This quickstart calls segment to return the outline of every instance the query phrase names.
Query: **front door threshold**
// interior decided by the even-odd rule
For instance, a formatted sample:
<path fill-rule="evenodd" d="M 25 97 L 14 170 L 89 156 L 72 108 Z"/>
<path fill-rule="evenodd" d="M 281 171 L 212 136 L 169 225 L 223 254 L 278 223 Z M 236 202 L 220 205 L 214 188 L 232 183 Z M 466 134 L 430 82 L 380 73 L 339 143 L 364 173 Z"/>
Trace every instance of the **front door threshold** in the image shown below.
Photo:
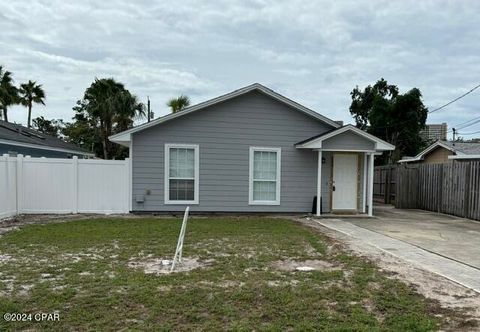
<path fill-rule="evenodd" d="M 350 213 L 346 214 L 336 213 L 327 213 L 323 214 L 319 215 L 321 216 L 313 215 L 312 216 L 312 217 L 318 219 L 318 218 L 323 219 L 321 218 L 327 219 L 352 218 L 364 218 L 366 219 L 371 218 L 375 218 L 375 216 L 370 216 L 366 213 Z"/>

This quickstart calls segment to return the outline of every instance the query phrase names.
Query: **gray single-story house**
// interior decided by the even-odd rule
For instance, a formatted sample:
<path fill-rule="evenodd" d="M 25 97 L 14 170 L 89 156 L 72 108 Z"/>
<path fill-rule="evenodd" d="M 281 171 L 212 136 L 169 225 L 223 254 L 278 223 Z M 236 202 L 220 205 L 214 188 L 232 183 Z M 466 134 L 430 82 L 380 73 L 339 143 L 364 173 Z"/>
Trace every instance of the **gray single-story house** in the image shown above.
<path fill-rule="evenodd" d="M 395 149 L 392 145 L 351 125 L 344 126 L 289 99 L 260 84 L 254 84 L 154 120 L 110 137 L 110 141 L 129 147 L 131 167 L 131 212 L 169 212 L 182 211 L 189 205 L 192 212 L 295 213 L 310 213 L 316 196 L 315 211 L 317 215 L 324 213 L 367 213 L 372 216 L 373 172 L 374 156 L 384 151 Z"/>
<path fill-rule="evenodd" d="M 30 128 L 25 127 L 21 125 L 0 120 L 0 155 L 7 154 L 14 156 L 21 154 L 25 156 L 53 158 L 71 158 L 76 155 L 79 158 L 92 158 L 96 155 L 72 144 L 55 137 L 50 136 Z"/>
<path fill-rule="evenodd" d="M 429 146 L 414 157 L 405 157 L 397 162 L 401 163 L 422 164 L 428 164 L 449 163 L 455 160 L 460 161 L 471 161 L 480 160 L 480 143 L 472 142 L 461 142 L 443 141 L 439 140 Z"/>

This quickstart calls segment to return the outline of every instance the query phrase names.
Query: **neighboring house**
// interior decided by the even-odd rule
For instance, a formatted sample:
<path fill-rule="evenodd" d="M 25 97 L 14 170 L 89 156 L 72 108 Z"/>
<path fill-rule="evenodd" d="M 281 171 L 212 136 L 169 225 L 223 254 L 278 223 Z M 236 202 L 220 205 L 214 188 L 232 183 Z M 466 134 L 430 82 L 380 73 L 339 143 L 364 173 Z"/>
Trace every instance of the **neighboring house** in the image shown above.
<path fill-rule="evenodd" d="M 21 154 L 27 156 L 36 157 L 59 158 L 70 158 L 74 156 L 81 158 L 93 158 L 95 155 L 78 147 L 73 144 L 65 142 L 58 138 L 53 137 L 17 124 L 10 123 L 0 120 L 0 155 L 7 154 L 14 156 Z"/>
<path fill-rule="evenodd" d="M 164 212 L 183 211 L 188 204 L 193 212 L 230 212 L 311 213 L 315 195 L 319 197 L 315 209 L 317 214 L 329 212 L 353 213 L 372 212 L 373 163 L 374 155 L 386 150 L 393 150 L 394 146 L 351 125 L 344 126 L 293 101 L 259 84 L 254 84 L 230 93 L 154 120 L 110 137 L 111 141 L 129 147 L 132 166 L 131 191 L 131 211 Z M 366 174 L 370 174 L 368 185 Z M 370 189 L 367 195 L 367 185 Z"/>
<path fill-rule="evenodd" d="M 458 142 L 438 141 L 431 145 L 414 157 L 407 157 L 399 161 L 399 163 L 431 164 L 452 162 L 454 160 L 480 160 L 480 143 Z"/>
<path fill-rule="evenodd" d="M 426 124 L 425 128 L 424 129 L 420 131 L 420 135 L 425 141 L 430 142 L 436 141 L 440 140 L 445 141 L 447 140 L 447 123 L 443 123 L 441 124 Z"/>

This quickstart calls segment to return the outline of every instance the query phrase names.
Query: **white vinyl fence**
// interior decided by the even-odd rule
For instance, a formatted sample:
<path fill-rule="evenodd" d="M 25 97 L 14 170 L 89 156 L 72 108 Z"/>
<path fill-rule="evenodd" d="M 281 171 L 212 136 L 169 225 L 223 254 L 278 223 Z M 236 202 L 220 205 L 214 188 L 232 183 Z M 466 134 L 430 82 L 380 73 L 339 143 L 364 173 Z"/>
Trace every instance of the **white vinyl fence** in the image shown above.
<path fill-rule="evenodd" d="M 38 158 L 24 157 L 20 155 L 14 158 L 4 154 L 0 159 L 0 218 L 8 217 L 17 214 L 70 213 L 128 213 L 130 202 L 130 165 L 128 159 L 122 161 L 110 160 L 85 160 L 74 157 L 70 159 Z"/>

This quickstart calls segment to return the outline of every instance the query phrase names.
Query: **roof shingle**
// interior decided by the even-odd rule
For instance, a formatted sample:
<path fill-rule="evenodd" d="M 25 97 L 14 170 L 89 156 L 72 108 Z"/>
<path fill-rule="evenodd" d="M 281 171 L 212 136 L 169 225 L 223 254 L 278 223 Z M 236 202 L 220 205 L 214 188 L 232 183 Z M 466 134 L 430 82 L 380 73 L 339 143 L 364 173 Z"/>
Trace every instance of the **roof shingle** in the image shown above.
<path fill-rule="evenodd" d="M 0 139 L 15 142 L 31 144 L 38 145 L 43 147 L 47 147 L 65 149 L 76 151 L 85 154 L 89 152 L 73 144 L 64 141 L 58 138 L 47 135 L 33 129 L 22 126 L 18 124 L 11 123 L 0 120 Z"/>

